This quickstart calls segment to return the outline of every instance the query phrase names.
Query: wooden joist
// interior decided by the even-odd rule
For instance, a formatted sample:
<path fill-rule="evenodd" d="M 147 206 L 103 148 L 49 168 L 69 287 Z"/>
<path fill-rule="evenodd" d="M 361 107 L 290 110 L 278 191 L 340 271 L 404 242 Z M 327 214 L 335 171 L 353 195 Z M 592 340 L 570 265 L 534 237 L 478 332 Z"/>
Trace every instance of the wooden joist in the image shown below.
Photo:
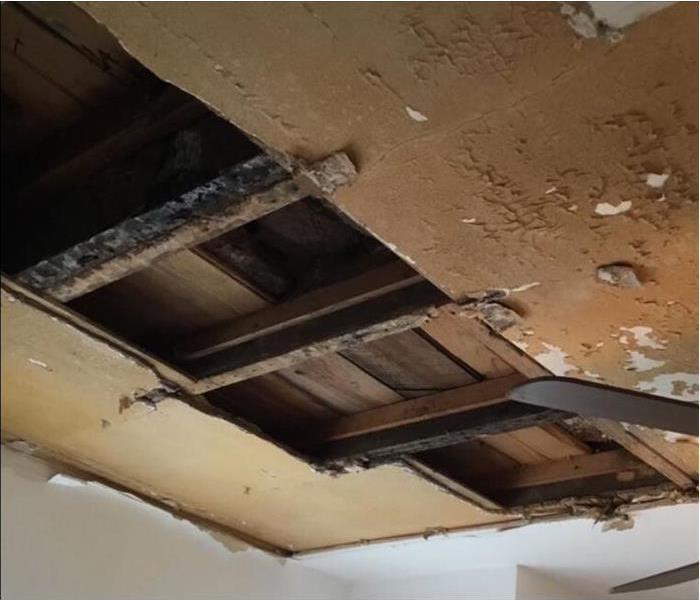
<path fill-rule="evenodd" d="M 434 309 L 447 301 L 446 297 L 428 282 L 419 282 L 412 285 L 308 320 L 293 319 L 284 327 L 275 328 L 271 333 L 258 337 L 211 355 L 186 363 L 187 369 L 199 379 L 200 392 L 206 391 L 241 381 L 303 362 L 311 358 L 335 352 L 420 326 Z"/>
<path fill-rule="evenodd" d="M 332 463 L 349 459 L 358 459 L 371 462 L 391 461 L 406 455 L 457 444 L 477 437 L 510 431 L 563 419 L 570 415 L 559 411 L 538 408 L 507 401 L 492 404 L 452 414 L 445 415 L 332 441 L 308 449 L 309 453 L 321 460 Z"/>
<path fill-rule="evenodd" d="M 511 375 L 504 377 L 471 384 L 451 390 L 394 403 L 335 419 L 311 434 L 314 444 L 323 444 L 333 441 L 367 434 L 475 409 L 503 402 L 509 390 L 527 380 L 520 375 Z"/>
<path fill-rule="evenodd" d="M 65 302 L 116 280 L 145 267 L 160 257 L 206 241 L 309 195 L 312 186 L 307 183 L 311 180 L 325 193 L 351 180 L 355 173 L 352 164 L 344 155 L 335 155 L 311 167 L 301 175 L 291 175 L 266 153 L 236 166 L 224 174 L 148 212 L 125 221 L 79 244 L 20 273 L 16 279 L 37 290 Z"/>
<path fill-rule="evenodd" d="M 189 337 L 176 347 L 175 352 L 176 359 L 188 361 L 206 356 L 314 319 L 409 286 L 423 279 L 402 262 L 397 261 L 341 282 L 308 293 L 279 305 L 275 305 L 259 312 L 236 319 L 227 324 L 215 326 Z"/>

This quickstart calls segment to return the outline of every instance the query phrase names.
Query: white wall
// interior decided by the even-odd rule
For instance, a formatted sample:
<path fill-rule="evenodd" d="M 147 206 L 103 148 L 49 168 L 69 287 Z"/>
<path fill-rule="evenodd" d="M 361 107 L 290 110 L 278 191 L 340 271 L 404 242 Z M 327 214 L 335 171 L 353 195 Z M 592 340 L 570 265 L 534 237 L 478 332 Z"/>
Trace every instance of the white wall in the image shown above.
<path fill-rule="evenodd" d="M 486 568 L 474 570 L 469 569 L 457 572 L 418 577 L 403 577 L 399 579 L 370 580 L 365 582 L 358 582 L 353 585 L 351 596 L 353 600 L 509 600 L 516 600 L 516 567 L 504 567 L 502 568 Z"/>
<path fill-rule="evenodd" d="M 292 560 L 283 561 L 254 550 L 233 553 L 188 522 L 176 519 L 165 512 L 107 489 L 96 486 L 67 487 L 46 483 L 52 473 L 47 464 L 2 447 L 1 597 L 5 600 L 90 600 L 265 599 L 342 600 L 349 596 L 349 585 L 337 578 L 308 568 Z"/>

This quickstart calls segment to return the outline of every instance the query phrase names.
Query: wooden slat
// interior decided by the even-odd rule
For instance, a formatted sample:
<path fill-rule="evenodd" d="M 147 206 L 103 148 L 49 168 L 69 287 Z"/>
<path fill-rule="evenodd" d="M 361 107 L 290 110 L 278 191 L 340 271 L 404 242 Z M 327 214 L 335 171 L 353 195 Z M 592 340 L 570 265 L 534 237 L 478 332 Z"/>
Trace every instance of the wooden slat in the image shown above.
<path fill-rule="evenodd" d="M 590 419 L 594 424 L 607 436 L 673 482 L 682 487 L 687 487 L 692 484 L 691 478 L 677 465 L 664 457 L 659 445 L 656 450 L 649 447 L 628 431 L 621 424 L 601 419 Z M 475 319 L 465 319 L 465 327 L 475 339 L 484 345 L 519 372 L 531 378 L 546 376 L 551 376 L 550 372 L 524 352 L 493 331 L 485 324 Z"/>
<path fill-rule="evenodd" d="M 629 432 L 619 423 L 603 419 L 592 419 L 592 421 L 600 431 L 669 479 L 677 485 L 683 488 L 693 487 L 695 483 L 690 477 L 674 464 L 645 444 Z"/>
<path fill-rule="evenodd" d="M 310 449 L 313 455 L 332 464 L 338 460 L 359 459 L 372 462 L 381 462 L 394 460 L 406 454 L 412 454 L 452 445 L 478 437 L 520 429 L 542 423 L 557 421 L 567 417 L 567 413 L 507 401 L 493 403 L 489 405 L 434 418 L 417 421 L 392 428 L 371 432 L 361 435 L 332 441 Z"/>
<path fill-rule="evenodd" d="M 184 360 L 200 358 L 231 347 L 331 313 L 419 282 L 422 278 L 401 262 L 397 261 L 336 284 L 319 289 L 294 299 L 248 316 L 208 329 L 188 338 L 175 347 L 175 357 Z"/>
<path fill-rule="evenodd" d="M 427 314 L 446 301 L 444 295 L 426 281 L 413 285 L 312 320 L 292 325 L 284 330 L 239 345 L 210 356 L 187 363 L 189 370 L 199 377 L 202 391 L 209 390 L 297 364 L 314 357 L 339 351 L 419 326 L 427 318 Z"/>
<path fill-rule="evenodd" d="M 335 155 L 310 168 L 301 179 L 291 176 L 267 155 L 261 155 L 233 168 L 228 172 L 153 210 L 128 220 L 22 272 L 17 279 L 64 302 L 125 276 L 144 267 L 163 256 L 203 242 L 258 218 L 308 195 L 307 176 L 319 171 L 325 174 L 330 167 L 336 183 L 348 182 L 354 174 L 354 168 L 348 159 Z"/>
<path fill-rule="evenodd" d="M 313 444 L 319 444 L 335 440 L 359 436 L 369 433 L 402 426 L 443 416 L 475 409 L 501 402 L 512 387 L 526 381 L 522 376 L 514 374 L 503 378 L 474 383 L 462 387 L 431 395 L 399 402 L 343 417 L 335 420 L 313 434 Z"/>
<path fill-rule="evenodd" d="M 627 451 L 620 449 L 600 453 L 568 457 L 564 459 L 537 464 L 522 466 L 506 471 L 497 471 L 489 474 L 488 479 L 481 482 L 482 489 L 497 490 L 523 488 L 544 485 L 585 478 L 618 473 L 639 468 L 644 464 Z"/>
<path fill-rule="evenodd" d="M 468 372 L 449 357 L 436 348 L 416 332 L 409 331 L 342 352 L 344 356 L 360 367 L 380 380 L 404 397 L 411 398 L 462 386 L 477 381 L 476 377 Z"/>

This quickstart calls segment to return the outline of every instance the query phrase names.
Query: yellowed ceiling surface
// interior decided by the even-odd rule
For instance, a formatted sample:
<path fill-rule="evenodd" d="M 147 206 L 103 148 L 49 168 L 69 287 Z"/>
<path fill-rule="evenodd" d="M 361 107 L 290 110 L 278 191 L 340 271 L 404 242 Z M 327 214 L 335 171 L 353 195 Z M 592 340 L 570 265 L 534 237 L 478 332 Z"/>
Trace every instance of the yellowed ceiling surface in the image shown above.
<path fill-rule="evenodd" d="M 305 158 L 317 158 L 343 148 L 353 157 L 361 174 L 356 184 L 338 194 L 337 205 L 392 247 L 456 300 L 492 288 L 513 290 L 507 300 L 525 319 L 505 334 L 556 373 L 592 378 L 692 400 L 697 394 L 697 5 L 681 2 L 627 28 L 617 40 L 580 38 L 560 12 L 560 3 L 283 3 L 272 8 L 264 3 L 86 3 L 80 4 L 117 35 L 126 48 L 158 75 L 191 92 L 240 127 L 277 150 Z M 596 267 L 614 262 L 630 262 L 643 286 L 626 290 L 597 280 Z M 647 183 L 647 175 L 669 175 L 660 188 Z"/>
<path fill-rule="evenodd" d="M 155 408 L 139 402 L 126 406 L 133 397 L 161 386 L 153 367 L 131 357 L 126 351 L 85 333 L 59 315 L 26 302 L 18 293 L 2 290 L 2 431 L 23 438 L 128 488 L 277 547 L 288 550 L 308 549 L 375 538 L 424 533 L 429 530 L 508 521 L 509 517 L 487 513 L 447 493 L 408 470 L 393 465 L 336 477 L 319 473 L 276 446 L 224 420 L 203 413 L 174 398 L 163 400 Z"/>

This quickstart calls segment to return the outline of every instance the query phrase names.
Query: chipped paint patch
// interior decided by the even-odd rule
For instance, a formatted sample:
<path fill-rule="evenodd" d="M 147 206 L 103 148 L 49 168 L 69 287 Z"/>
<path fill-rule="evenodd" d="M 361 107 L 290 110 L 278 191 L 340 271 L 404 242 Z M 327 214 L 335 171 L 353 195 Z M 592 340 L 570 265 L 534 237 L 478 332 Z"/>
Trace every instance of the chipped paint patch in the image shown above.
<path fill-rule="evenodd" d="M 632 205 L 632 202 L 627 200 L 628 201 L 622 201 L 619 205 L 615 206 L 607 202 L 599 203 L 596 205 L 595 212 L 602 216 L 612 216 L 624 213 L 631 209 Z"/>
<path fill-rule="evenodd" d="M 405 109 L 407 113 L 410 118 L 417 122 L 425 122 L 429 120 L 424 114 L 419 111 L 412 108 L 413 107 L 406 106 Z"/>
<path fill-rule="evenodd" d="M 650 173 L 646 175 L 646 184 L 650 187 L 658 189 L 663 187 L 671 174 L 660 174 Z"/>
<path fill-rule="evenodd" d="M 632 371 L 639 372 L 649 371 L 661 367 L 667 363 L 663 361 L 652 359 L 641 353 L 633 350 L 627 351 L 628 356 L 625 362 L 626 364 L 625 368 Z"/>
<path fill-rule="evenodd" d="M 636 345 L 640 347 L 644 347 L 661 350 L 666 349 L 667 342 L 656 338 L 652 328 L 647 326 L 636 326 L 632 327 L 620 327 L 620 330 L 627 332 L 633 335 Z M 626 336 L 621 336 L 620 342 Z"/>
<path fill-rule="evenodd" d="M 33 358 L 32 358 L 28 358 L 29 363 L 49 371 L 53 370 L 44 362 Z"/>
<path fill-rule="evenodd" d="M 678 372 L 658 375 L 650 380 L 640 382 L 636 385 L 636 389 L 662 396 L 690 402 L 698 402 L 698 374 Z"/>
<path fill-rule="evenodd" d="M 556 375 L 562 376 L 572 371 L 579 370 L 576 366 L 569 363 L 565 360 L 570 357 L 559 347 L 542 342 L 547 351 L 535 355 L 535 359 L 549 370 Z"/>

